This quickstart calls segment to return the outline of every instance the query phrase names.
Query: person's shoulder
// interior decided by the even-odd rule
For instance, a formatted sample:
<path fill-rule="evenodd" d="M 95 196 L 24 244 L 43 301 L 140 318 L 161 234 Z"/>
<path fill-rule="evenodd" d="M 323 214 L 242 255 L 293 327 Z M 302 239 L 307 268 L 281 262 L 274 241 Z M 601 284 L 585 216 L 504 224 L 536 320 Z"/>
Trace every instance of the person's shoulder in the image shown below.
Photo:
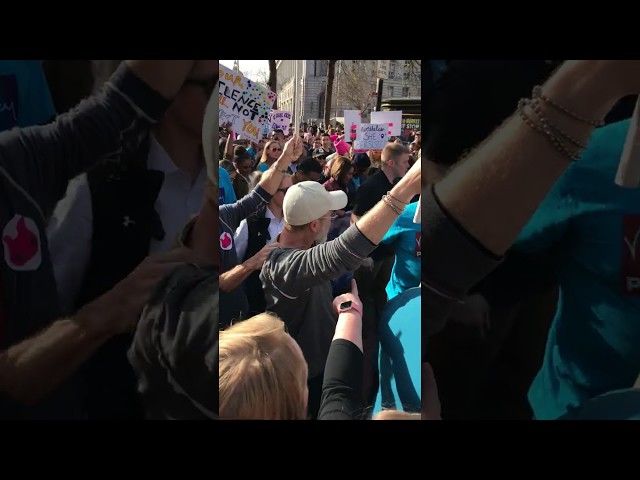
<path fill-rule="evenodd" d="M 230 183 L 231 181 L 230 176 L 226 169 L 219 167 L 219 171 L 220 179 L 223 180 L 228 180 Z"/>
<path fill-rule="evenodd" d="M 358 191 L 362 190 L 366 192 L 374 189 L 379 188 L 379 186 L 383 184 L 383 179 L 380 175 L 384 176 L 384 173 L 379 169 L 377 172 L 370 176 L 366 178 L 366 181 L 363 181 Z"/>

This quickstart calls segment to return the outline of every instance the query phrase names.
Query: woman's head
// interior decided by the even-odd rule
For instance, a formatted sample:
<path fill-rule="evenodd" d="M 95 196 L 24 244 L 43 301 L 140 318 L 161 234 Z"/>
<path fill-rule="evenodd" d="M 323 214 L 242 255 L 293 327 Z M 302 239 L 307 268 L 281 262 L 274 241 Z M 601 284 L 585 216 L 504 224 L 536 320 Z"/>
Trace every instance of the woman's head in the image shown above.
<path fill-rule="evenodd" d="M 243 155 L 236 158 L 234 162 L 235 166 L 237 172 L 246 177 L 251 173 L 252 169 L 252 161 L 251 157 L 247 154 L 248 155 Z"/>
<path fill-rule="evenodd" d="M 227 160 L 224 160 L 219 162 L 219 166 L 224 169 L 229 173 L 229 176 L 233 182 L 237 173 L 234 166 L 231 162 Z"/>
<path fill-rule="evenodd" d="M 266 162 L 270 164 L 276 161 L 280 156 L 282 152 L 282 147 L 277 140 L 272 140 L 267 142 L 263 150 L 262 156 L 260 162 L 261 164 Z"/>
<path fill-rule="evenodd" d="M 338 156 L 332 163 L 330 172 L 330 176 L 336 181 L 341 184 L 345 185 L 350 182 L 353 176 L 354 167 L 353 166 L 349 159 L 343 156 Z"/>
<path fill-rule="evenodd" d="M 219 381 L 220 419 L 265 419 L 270 420 L 305 419 L 308 399 L 307 380 L 307 365 L 299 345 L 284 331 L 284 323 L 276 316 L 264 313 L 233 325 L 219 334 Z"/>

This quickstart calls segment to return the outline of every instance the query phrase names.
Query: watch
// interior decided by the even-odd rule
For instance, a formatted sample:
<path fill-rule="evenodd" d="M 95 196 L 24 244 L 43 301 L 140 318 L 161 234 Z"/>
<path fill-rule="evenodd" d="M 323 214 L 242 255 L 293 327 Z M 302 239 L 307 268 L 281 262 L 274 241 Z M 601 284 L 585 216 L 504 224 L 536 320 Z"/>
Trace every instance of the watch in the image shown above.
<path fill-rule="evenodd" d="M 343 302 L 339 305 L 338 312 L 339 314 L 353 310 L 362 316 L 362 312 L 359 306 L 355 303 L 351 301 L 345 301 L 347 302 Z"/>

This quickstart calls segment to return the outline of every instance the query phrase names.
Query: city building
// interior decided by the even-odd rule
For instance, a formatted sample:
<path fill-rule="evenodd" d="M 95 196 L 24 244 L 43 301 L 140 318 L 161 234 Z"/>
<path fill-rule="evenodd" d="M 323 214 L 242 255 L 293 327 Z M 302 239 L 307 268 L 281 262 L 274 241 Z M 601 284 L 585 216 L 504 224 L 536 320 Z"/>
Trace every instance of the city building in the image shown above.
<path fill-rule="evenodd" d="M 276 60 L 278 109 L 295 113 L 294 98 L 299 98 L 298 111 L 300 123 L 321 123 L 324 117 L 325 95 L 328 67 L 328 60 Z M 339 121 L 343 118 L 345 110 L 361 110 L 365 118 L 376 106 L 376 82 L 377 60 L 338 60 L 336 64 L 330 118 Z M 413 61 L 391 60 L 389 68 L 389 78 L 384 80 L 382 96 L 384 99 L 421 97 L 421 85 L 419 71 Z M 298 83 L 296 93 L 296 62 Z"/>

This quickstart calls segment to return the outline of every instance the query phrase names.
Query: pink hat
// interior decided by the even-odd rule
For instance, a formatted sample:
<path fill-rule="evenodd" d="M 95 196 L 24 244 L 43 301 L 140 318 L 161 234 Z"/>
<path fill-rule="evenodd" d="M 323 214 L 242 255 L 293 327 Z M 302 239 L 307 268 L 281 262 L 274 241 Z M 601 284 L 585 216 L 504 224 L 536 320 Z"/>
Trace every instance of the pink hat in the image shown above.
<path fill-rule="evenodd" d="M 342 156 L 348 153 L 350 149 L 350 145 L 345 142 L 341 139 L 340 141 L 334 144 L 336 148 L 337 153 Z"/>

